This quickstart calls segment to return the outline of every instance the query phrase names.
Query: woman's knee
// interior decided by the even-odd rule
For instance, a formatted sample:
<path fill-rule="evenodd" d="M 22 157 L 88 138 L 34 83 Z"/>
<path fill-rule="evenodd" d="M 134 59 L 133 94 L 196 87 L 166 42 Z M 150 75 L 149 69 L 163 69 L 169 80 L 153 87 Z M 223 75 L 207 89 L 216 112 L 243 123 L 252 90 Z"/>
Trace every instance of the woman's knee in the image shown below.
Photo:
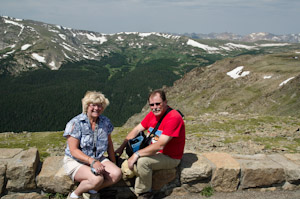
<path fill-rule="evenodd" d="M 118 182 L 122 177 L 122 172 L 120 168 L 116 168 L 116 170 L 115 168 L 111 174 L 111 178 L 113 182 Z"/>
<path fill-rule="evenodd" d="M 96 176 L 90 179 L 89 180 L 90 184 L 94 187 L 97 187 L 103 184 L 104 180 L 104 177 L 101 175 L 97 176 Z"/>

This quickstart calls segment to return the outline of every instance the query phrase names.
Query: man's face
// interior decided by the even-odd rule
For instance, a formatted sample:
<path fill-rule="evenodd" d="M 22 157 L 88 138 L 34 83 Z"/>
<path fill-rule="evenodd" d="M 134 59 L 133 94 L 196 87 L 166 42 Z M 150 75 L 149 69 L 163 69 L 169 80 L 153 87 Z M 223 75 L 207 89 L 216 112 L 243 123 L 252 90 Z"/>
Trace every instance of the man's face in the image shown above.
<path fill-rule="evenodd" d="M 162 100 L 159 94 L 155 94 L 155 95 L 150 97 L 149 100 L 149 105 L 151 110 L 155 116 L 160 116 L 166 111 L 167 107 L 167 102 Z"/>

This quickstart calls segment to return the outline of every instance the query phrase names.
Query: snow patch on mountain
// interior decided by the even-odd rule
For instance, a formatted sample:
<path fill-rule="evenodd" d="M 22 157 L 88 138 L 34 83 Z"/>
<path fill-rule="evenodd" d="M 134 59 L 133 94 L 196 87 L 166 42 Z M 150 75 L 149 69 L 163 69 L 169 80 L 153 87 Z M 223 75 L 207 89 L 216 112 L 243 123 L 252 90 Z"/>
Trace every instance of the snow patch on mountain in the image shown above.
<path fill-rule="evenodd" d="M 40 55 L 36 53 L 32 53 L 32 57 L 38 61 L 38 62 L 42 63 L 46 63 L 45 57 L 41 56 Z"/>
<path fill-rule="evenodd" d="M 79 33 L 79 35 L 86 36 L 89 40 L 93 41 L 97 41 L 101 43 L 99 44 L 102 44 L 107 41 L 107 38 L 105 36 L 97 37 L 95 34 L 91 33 Z"/>
<path fill-rule="evenodd" d="M 213 53 L 219 50 L 219 48 L 213 47 L 207 46 L 209 45 L 202 44 L 198 42 L 191 39 L 190 38 L 187 42 L 187 46 L 188 45 L 195 47 L 200 48 L 210 53 Z"/>
<path fill-rule="evenodd" d="M 279 84 L 280 87 L 286 84 L 291 80 L 295 78 L 296 77 L 290 77 L 292 78 L 288 78 L 288 79 L 284 81 Z"/>
<path fill-rule="evenodd" d="M 288 43 L 271 43 L 267 44 L 261 44 L 257 46 L 263 47 L 267 47 L 282 46 L 286 46 L 291 44 Z"/>
<path fill-rule="evenodd" d="M 9 19 L 4 19 L 4 22 L 10 24 L 21 27 L 21 29 L 18 35 L 18 37 L 22 34 L 24 27 L 25 26 L 21 24 L 14 21 L 8 20 Z"/>
<path fill-rule="evenodd" d="M 26 44 L 22 46 L 21 49 L 22 51 L 26 50 L 33 45 L 30 44 Z"/>
<path fill-rule="evenodd" d="M 234 79 L 235 79 L 246 76 L 250 74 L 250 71 L 243 71 L 244 66 L 238 66 L 237 68 L 233 69 L 233 70 L 226 73 L 227 75 Z"/>
<path fill-rule="evenodd" d="M 55 63 L 56 62 L 52 61 L 49 63 L 49 67 L 50 66 L 52 70 L 58 70 L 58 68 Z"/>
<path fill-rule="evenodd" d="M 269 75 L 267 75 L 262 78 L 264 79 L 269 79 L 273 76 Z"/>
<path fill-rule="evenodd" d="M 60 38 L 63 38 L 61 39 L 66 40 L 66 35 L 62 34 L 58 34 Z"/>
<path fill-rule="evenodd" d="M 168 34 L 164 33 L 160 33 L 154 32 L 147 33 L 133 32 L 119 32 L 121 33 L 117 33 L 117 35 L 124 34 L 129 35 L 131 34 L 138 35 L 138 36 L 143 38 L 144 37 L 148 37 L 152 35 L 163 37 L 169 39 L 178 39 L 182 36 Z"/>
<path fill-rule="evenodd" d="M 240 44 L 230 43 L 226 43 L 225 46 L 231 49 L 242 48 L 249 50 L 254 49 L 257 47 L 255 46 L 251 46 Z"/>

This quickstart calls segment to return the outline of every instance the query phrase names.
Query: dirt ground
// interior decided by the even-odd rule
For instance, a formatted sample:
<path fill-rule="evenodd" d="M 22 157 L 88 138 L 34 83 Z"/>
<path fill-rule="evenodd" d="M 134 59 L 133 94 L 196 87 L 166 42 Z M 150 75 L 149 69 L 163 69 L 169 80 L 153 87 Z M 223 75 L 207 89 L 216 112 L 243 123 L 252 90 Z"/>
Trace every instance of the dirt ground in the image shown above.
<path fill-rule="evenodd" d="M 246 190 L 242 191 L 238 191 L 230 193 L 226 193 L 216 192 L 213 195 L 209 197 L 203 196 L 199 193 L 200 194 L 196 194 L 178 195 L 172 194 L 169 196 L 163 198 L 166 199 L 300 199 L 300 190 L 291 191 L 283 190 L 268 191 L 254 190 Z"/>

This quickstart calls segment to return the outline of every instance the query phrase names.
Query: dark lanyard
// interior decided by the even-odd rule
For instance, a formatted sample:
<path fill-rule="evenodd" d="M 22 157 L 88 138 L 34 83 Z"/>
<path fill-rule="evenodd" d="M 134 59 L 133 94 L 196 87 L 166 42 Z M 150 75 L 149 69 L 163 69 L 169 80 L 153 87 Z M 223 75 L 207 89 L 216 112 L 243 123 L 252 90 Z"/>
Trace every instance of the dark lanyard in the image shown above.
<path fill-rule="evenodd" d="M 164 114 L 160 119 L 155 127 L 149 135 L 148 137 L 152 136 L 153 138 L 155 134 L 155 133 L 160 125 L 164 117 L 172 110 L 174 110 L 170 107 L 168 107 L 168 108 Z"/>
<path fill-rule="evenodd" d="M 96 147 L 98 132 L 98 124 L 96 124 L 94 132 L 94 136 L 93 145 L 94 158 L 98 157 L 96 155 Z"/>

